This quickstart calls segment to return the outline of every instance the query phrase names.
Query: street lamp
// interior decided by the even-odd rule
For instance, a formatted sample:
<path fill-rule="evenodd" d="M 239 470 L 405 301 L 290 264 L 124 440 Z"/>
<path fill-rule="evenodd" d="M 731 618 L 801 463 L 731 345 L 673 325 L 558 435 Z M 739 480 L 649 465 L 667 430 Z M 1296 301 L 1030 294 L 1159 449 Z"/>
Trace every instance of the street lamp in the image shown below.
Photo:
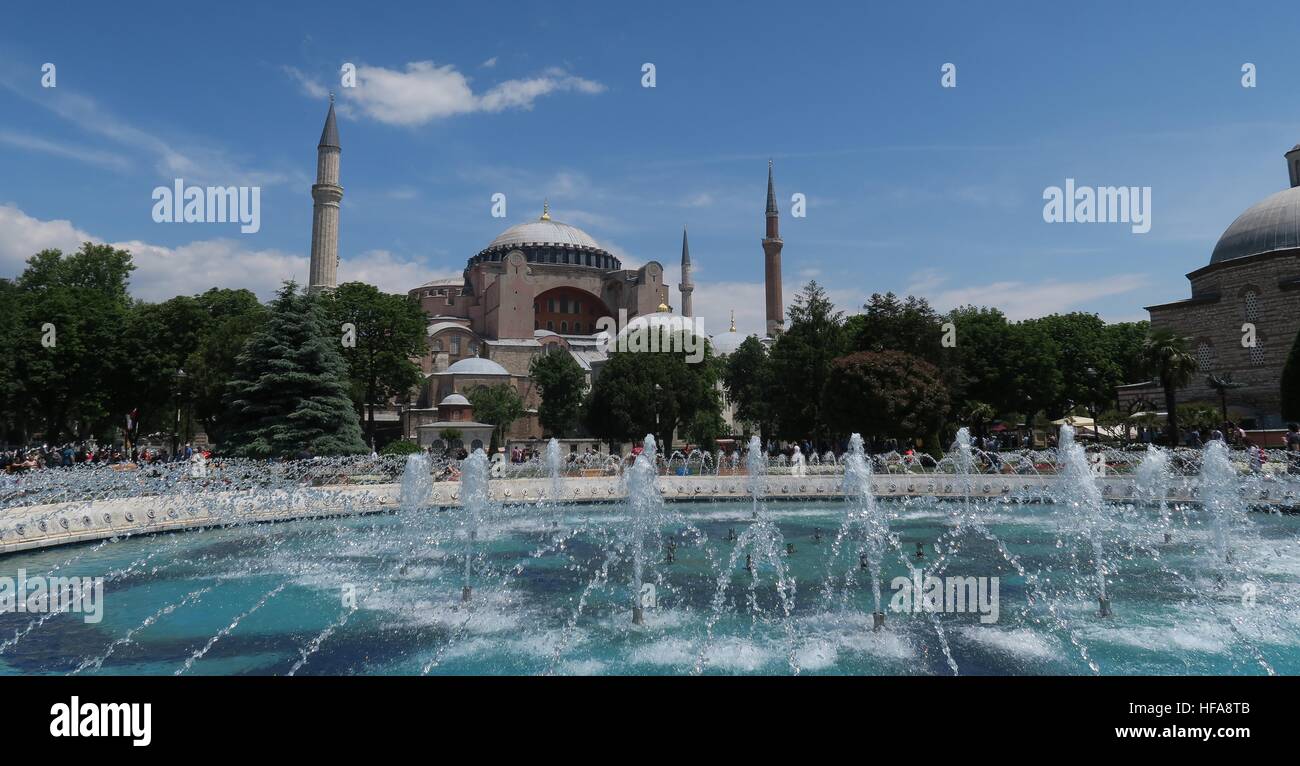
<path fill-rule="evenodd" d="M 174 376 L 176 387 L 176 407 L 175 426 L 173 431 L 171 456 L 174 461 L 177 455 L 179 434 L 181 423 L 181 397 L 182 387 L 188 376 L 183 369 L 178 368 Z"/>

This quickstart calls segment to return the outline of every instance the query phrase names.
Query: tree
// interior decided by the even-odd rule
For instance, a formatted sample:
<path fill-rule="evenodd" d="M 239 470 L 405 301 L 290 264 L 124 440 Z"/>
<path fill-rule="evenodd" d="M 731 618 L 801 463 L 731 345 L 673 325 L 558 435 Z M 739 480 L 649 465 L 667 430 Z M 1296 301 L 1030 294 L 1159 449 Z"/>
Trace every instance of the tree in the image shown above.
<path fill-rule="evenodd" d="M 423 355 L 425 339 L 425 316 L 416 303 L 407 296 L 382 293 L 374 286 L 359 282 L 350 282 L 339 286 L 328 297 L 333 334 L 342 349 L 342 355 L 347 364 L 350 391 L 360 413 L 364 408 L 366 419 L 366 442 L 374 444 L 374 413 L 376 404 L 394 397 L 403 397 L 422 380 L 419 365 L 411 359 Z M 343 343 L 345 323 L 353 326 L 353 344 Z"/>
<path fill-rule="evenodd" d="M 1300 334 L 1297 334 L 1283 369 L 1281 377 L 1281 413 L 1284 419 L 1292 421 L 1300 421 Z"/>
<path fill-rule="evenodd" d="M 905 440 L 921 436 L 933 447 L 938 441 L 938 432 L 950 407 L 947 388 L 938 367 L 917 356 L 898 351 L 856 352 L 835 360 L 824 392 L 825 408 L 836 414 L 835 434 L 841 436 L 854 432 L 877 437 L 890 437 Z"/>
<path fill-rule="evenodd" d="M 956 411 L 970 416 L 981 415 L 981 422 L 1015 410 L 1023 404 L 1023 397 L 1018 390 L 1015 357 L 1014 328 L 999 310 L 966 306 L 954 310 L 945 317 L 955 328 L 955 345 L 950 350 L 951 369 L 949 377 L 949 387 Z M 976 403 L 992 410 L 990 415 Z"/>
<path fill-rule="evenodd" d="M 1166 408 L 1169 445 L 1176 446 L 1180 443 L 1177 407 L 1177 389 L 1188 384 L 1197 369 L 1197 362 L 1188 350 L 1186 340 L 1167 328 L 1151 331 L 1143 347 L 1144 368 L 1158 379 L 1163 390 Z"/>
<path fill-rule="evenodd" d="M 755 336 L 750 335 L 726 359 L 722 379 L 731 401 L 735 407 L 736 420 L 755 426 L 764 437 L 772 436 L 773 409 L 768 398 L 773 389 L 772 371 L 767 347 Z"/>
<path fill-rule="evenodd" d="M 594 381 L 583 410 L 583 417 L 588 430 L 597 437 L 609 442 L 639 441 L 645 434 L 654 434 L 665 453 L 671 450 L 673 433 L 680 432 L 694 439 L 691 426 L 699 420 L 700 433 L 707 431 L 708 413 L 720 413 L 720 401 L 717 389 L 717 369 L 712 362 L 711 352 L 706 348 L 704 359 L 689 363 L 684 352 L 674 351 L 643 352 L 625 351 L 612 353 Z M 674 343 L 662 347 L 684 349 L 684 344 Z"/>
<path fill-rule="evenodd" d="M 472 386 L 465 393 L 472 405 L 475 419 L 494 426 L 489 446 L 489 454 L 495 454 L 496 449 L 504 440 L 510 426 L 524 414 L 523 402 L 514 386 L 506 382 L 490 386 L 480 384 Z"/>
<path fill-rule="evenodd" d="M 828 417 L 824 414 L 822 393 L 831 372 L 832 361 L 845 351 L 843 312 L 835 311 L 833 304 L 821 286 L 814 279 L 796 297 L 788 312 L 789 328 L 778 337 L 770 352 L 771 376 L 770 394 L 765 400 L 771 404 L 776 436 L 783 439 L 818 438 L 828 435 Z"/>
<path fill-rule="evenodd" d="M 244 289 L 212 288 L 195 298 L 206 314 L 207 318 L 196 349 L 186 359 L 184 368 L 188 374 L 187 383 L 190 406 L 197 421 L 202 424 L 205 432 L 219 444 L 224 442 L 227 432 L 224 399 L 229 382 L 234 378 L 239 356 L 248 340 L 263 327 L 269 313 L 252 292 Z"/>
<path fill-rule="evenodd" d="M 251 337 L 237 360 L 234 380 L 230 383 L 226 401 L 230 427 L 226 448 L 233 455 L 261 458 L 290 456 L 305 449 L 316 455 L 339 455 L 368 453 L 348 391 L 347 366 L 342 357 L 337 334 L 333 331 L 322 299 L 298 292 L 294 282 L 286 282 L 273 302 L 265 325 Z"/>
<path fill-rule="evenodd" d="M 1104 405 L 1113 400 L 1115 387 L 1123 382 L 1121 368 L 1112 358 L 1104 323 L 1097 315 L 1080 312 L 1053 314 L 1036 321 L 1055 341 L 1057 349 L 1056 367 L 1060 370 L 1063 383 L 1056 401 L 1046 403 L 1050 416 L 1058 417 L 1069 413 L 1075 405 L 1085 405 L 1094 417 Z"/>
<path fill-rule="evenodd" d="M 890 292 L 883 295 L 875 293 L 863 307 L 864 313 L 852 319 L 851 325 L 854 334 L 850 338 L 850 346 L 857 351 L 902 351 L 919 357 L 941 368 L 945 366 L 945 351 L 942 344 L 943 335 L 942 320 L 925 299 L 911 296 L 902 299 Z"/>
<path fill-rule="evenodd" d="M 126 289 L 132 266 L 130 253 L 110 246 L 86 243 L 75 253 L 66 256 L 60 250 L 44 250 L 34 255 L 11 287 L 5 288 L 6 298 L 14 303 L 6 309 L 5 356 L 13 355 L 3 369 L 7 378 L 2 385 L 15 429 L 25 441 L 33 424 L 41 428 L 48 443 L 62 442 L 68 434 L 82 439 L 105 432 L 115 420 L 114 413 L 126 413 L 123 404 L 135 383 L 128 372 L 129 366 L 122 332 L 131 305 Z"/>
<path fill-rule="evenodd" d="M 530 375 L 538 388 L 541 401 L 538 411 L 538 419 L 545 432 L 560 437 L 572 434 L 578 422 L 586 386 L 586 375 L 571 355 L 562 349 L 555 349 L 533 357 L 530 363 Z"/>

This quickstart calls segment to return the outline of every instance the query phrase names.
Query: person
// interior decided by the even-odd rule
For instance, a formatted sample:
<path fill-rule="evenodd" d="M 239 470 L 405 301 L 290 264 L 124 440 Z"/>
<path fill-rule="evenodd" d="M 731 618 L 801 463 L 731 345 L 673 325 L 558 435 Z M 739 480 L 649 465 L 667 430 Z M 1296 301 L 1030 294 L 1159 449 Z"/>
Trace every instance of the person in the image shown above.
<path fill-rule="evenodd" d="M 1288 474 L 1300 474 L 1300 425 L 1295 422 L 1288 423 L 1288 431 L 1285 438 L 1285 444 L 1288 461 Z"/>

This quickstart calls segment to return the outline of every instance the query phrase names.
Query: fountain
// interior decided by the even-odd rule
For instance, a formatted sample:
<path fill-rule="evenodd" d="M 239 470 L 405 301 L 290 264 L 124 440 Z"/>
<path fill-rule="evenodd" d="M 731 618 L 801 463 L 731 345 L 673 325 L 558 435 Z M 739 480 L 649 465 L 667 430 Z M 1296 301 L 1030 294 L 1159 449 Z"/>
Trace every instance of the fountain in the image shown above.
<path fill-rule="evenodd" d="M 488 484 L 489 465 L 487 455 L 480 447 L 461 464 L 461 495 L 465 532 L 464 572 L 461 602 L 469 602 L 472 597 L 472 582 L 475 547 L 480 527 L 484 522 L 491 501 Z"/>
<path fill-rule="evenodd" d="M 109 608 L 95 625 L 71 610 L 6 610 L 0 586 L 0 675 L 52 673 L 471 674 L 494 673 L 834 673 L 1175 674 L 1300 673 L 1300 634 L 1292 617 L 1300 605 L 1300 517 L 1283 453 L 1253 457 L 1216 442 L 1203 449 L 1106 450 L 1103 475 L 1067 427 L 1057 449 L 981 453 L 961 431 L 949 453 L 937 462 L 870 455 L 857 437 L 844 453 L 771 469 L 760 441 L 751 439 L 747 456 L 683 453 L 663 475 L 660 446 L 650 438 L 620 477 L 617 458 L 583 461 L 590 470 L 568 476 L 558 442 L 529 463 L 508 465 L 495 477 L 482 450 L 461 463 L 421 454 L 399 458 L 337 458 L 271 463 L 213 458 L 201 473 L 183 461 L 124 470 L 92 465 L 10 476 L 0 486 L 0 578 L 24 570 L 26 579 L 101 576 Z M 1000 614 L 987 625 L 967 613 L 927 612 L 921 619 L 889 618 L 888 586 L 972 574 L 1004 575 Z M 797 582 L 813 582 L 813 598 L 795 599 Z"/>

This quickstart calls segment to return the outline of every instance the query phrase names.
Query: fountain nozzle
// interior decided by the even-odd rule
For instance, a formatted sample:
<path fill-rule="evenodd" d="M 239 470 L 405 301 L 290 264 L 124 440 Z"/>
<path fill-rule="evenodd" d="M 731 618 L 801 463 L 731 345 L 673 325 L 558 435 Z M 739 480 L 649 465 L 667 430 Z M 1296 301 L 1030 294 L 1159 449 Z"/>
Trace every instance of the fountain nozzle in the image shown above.
<path fill-rule="evenodd" d="M 632 621 L 634 625 L 644 625 L 644 611 L 642 607 L 638 606 L 634 606 L 632 612 Z"/>
<path fill-rule="evenodd" d="M 915 558 L 920 559 L 924 559 L 924 544 L 920 542 L 916 542 L 916 547 Z"/>
<path fill-rule="evenodd" d="M 885 613 L 876 610 L 873 614 L 873 632 L 878 632 L 883 628 L 885 620 Z"/>
<path fill-rule="evenodd" d="M 471 601 L 472 597 L 472 587 L 469 585 L 464 585 L 462 591 L 462 597 L 461 599 L 462 603 L 467 603 Z"/>
<path fill-rule="evenodd" d="M 1099 596 L 1099 616 L 1103 618 L 1110 617 L 1111 615 L 1110 600 L 1104 596 Z"/>

